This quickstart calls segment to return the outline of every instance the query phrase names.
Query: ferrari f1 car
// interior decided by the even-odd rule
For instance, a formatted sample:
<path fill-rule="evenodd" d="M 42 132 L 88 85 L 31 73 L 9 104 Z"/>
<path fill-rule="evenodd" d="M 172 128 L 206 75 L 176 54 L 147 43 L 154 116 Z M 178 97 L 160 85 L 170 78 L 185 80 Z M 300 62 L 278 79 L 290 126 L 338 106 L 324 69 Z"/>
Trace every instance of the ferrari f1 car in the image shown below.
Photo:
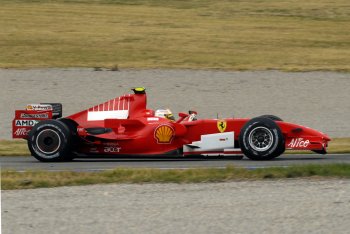
<path fill-rule="evenodd" d="M 330 139 L 327 135 L 307 127 L 282 121 L 282 119 L 272 115 L 266 115 L 253 118 L 198 119 L 195 110 L 188 113 L 179 113 L 179 117 L 176 121 L 169 110 L 152 110 L 146 108 L 146 93 L 144 88 L 134 88 L 134 93 L 125 95 L 115 98 L 72 115 L 62 118 L 62 105 L 58 103 L 31 104 L 27 106 L 26 110 L 17 110 L 13 122 L 13 138 L 22 138 L 27 139 L 29 150 L 36 159 L 46 162 L 71 160 L 78 155 L 113 156 L 159 156 L 165 158 L 170 155 L 179 155 L 185 157 L 202 155 L 201 156 L 245 156 L 254 160 L 268 160 L 278 157 L 287 150 L 310 150 L 324 155 Z"/>

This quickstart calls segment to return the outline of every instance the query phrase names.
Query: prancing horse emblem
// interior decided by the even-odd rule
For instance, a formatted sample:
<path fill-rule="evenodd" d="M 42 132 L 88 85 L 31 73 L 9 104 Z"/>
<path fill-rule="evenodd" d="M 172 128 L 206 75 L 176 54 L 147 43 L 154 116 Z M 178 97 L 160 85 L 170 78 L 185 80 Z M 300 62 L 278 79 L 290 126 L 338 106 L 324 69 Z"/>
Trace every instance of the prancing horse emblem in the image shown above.
<path fill-rule="evenodd" d="M 218 129 L 221 133 L 225 131 L 227 126 L 227 122 L 224 120 L 219 120 L 218 119 L 217 124 Z"/>

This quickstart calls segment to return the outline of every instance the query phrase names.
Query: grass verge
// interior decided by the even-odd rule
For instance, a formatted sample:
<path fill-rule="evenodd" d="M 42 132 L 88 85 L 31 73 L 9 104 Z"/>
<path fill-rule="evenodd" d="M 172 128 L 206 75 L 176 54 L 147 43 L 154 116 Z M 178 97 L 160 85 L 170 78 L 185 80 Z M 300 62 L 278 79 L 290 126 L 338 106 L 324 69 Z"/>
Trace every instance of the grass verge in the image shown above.
<path fill-rule="evenodd" d="M 220 182 L 251 179 L 271 179 L 294 178 L 322 177 L 346 178 L 350 178 L 350 164 L 332 164 L 330 165 L 317 165 L 295 166 L 284 168 L 280 167 L 251 170 L 229 166 L 224 169 L 198 169 L 176 170 L 144 169 L 117 169 L 110 171 L 98 172 L 55 172 L 35 171 L 21 172 L 5 171 L 1 173 L 1 186 L 3 190 L 56 187 L 61 186 L 70 186 L 113 183 L 192 183 L 215 182 Z"/>
<path fill-rule="evenodd" d="M 350 71 L 350 2 L 346 0 L 329 1 L 325 0 L 294 0 L 290 1 L 280 0 L 223 1 L 209 0 L 177 0 L 173 1 L 155 0 L 0 0 L 0 67 L 7 68 L 56 67 L 98 67 L 169 68 L 190 68 L 252 70 L 276 69 L 292 71 L 325 70 Z"/>
<path fill-rule="evenodd" d="M 28 151 L 27 141 L 25 140 L 0 140 L 0 156 L 29 156 L 30 154 L 29 149 Z"/>
<path fill-rule="evenodd" d="M 3 156 L 29 156 L 30 152 L 28 150 L 27 144 L 25 140 L 0 140 L 0 157 Z M 329 153 L 350 153 L 350 138 L 335 138 L 329 143 L 328 152 Z M 309 151 L 287 151 L 286 153 L 298 154 L 311 153 L 313 153 Z"/>

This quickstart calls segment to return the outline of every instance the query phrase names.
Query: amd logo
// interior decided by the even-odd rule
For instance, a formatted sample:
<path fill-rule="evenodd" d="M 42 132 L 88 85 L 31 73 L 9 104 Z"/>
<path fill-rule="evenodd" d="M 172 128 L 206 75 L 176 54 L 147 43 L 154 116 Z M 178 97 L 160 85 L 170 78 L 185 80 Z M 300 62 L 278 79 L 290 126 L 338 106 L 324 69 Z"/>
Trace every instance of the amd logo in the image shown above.
<path fill-rule="evenodd" d="M 39 121 L 35 120 L 16 120 L 15 122 L 15 126 L 26 126 L 24 127 L 32 126 L 36 125 Z"/>

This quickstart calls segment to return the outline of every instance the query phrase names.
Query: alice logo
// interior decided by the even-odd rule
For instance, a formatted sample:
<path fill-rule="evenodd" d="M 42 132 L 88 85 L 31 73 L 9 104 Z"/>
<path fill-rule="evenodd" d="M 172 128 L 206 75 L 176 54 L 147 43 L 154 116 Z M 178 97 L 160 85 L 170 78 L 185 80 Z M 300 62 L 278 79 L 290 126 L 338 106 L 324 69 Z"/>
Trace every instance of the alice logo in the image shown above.
<path fill-rule="evenodd" d="M 173 128 L 171 126 L 167 125 L 161 125 L 157 127 L 155 131 L 154 136 L 157 141 L 158 144 L 167 144 L 171 143 L 172 139 L 174 138 L 175 132 Z"/>
<path fill-rule="evenodd" d="M 227 126 L 227 122 L 224 120 L 218 120 L 217 123 L 217 127 L 218 129 L 221 133 L 225 131 Z"/>

